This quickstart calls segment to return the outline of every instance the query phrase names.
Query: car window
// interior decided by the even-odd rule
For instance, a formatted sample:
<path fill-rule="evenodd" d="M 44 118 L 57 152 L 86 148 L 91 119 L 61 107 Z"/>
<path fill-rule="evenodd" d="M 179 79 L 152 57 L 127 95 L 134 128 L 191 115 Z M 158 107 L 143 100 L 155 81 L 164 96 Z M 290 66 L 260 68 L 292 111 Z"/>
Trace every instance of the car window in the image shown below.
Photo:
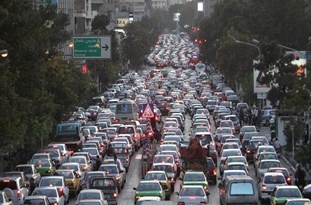
<path fill-rule="evenodd" d="M 248 182 L 235 182 L 237 183 L 232 183 L 231 186 L 230 191 L 230 195 L 254 195 L 254 188 L 252 183 Z"/>
<path fill-rule="evenodd" d="M 271 184 L 278 184 L 285 183 L 285 178 L 282 176 L 266 176 L 264 180 L 264 183 Z"/>

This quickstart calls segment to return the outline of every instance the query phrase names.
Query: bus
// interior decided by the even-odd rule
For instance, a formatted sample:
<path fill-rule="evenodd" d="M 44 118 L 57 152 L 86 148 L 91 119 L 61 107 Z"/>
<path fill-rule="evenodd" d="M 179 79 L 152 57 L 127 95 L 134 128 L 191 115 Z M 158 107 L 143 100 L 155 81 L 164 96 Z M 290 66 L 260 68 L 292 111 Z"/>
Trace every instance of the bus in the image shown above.
<path fill-rule="evenodd" d="M 126 98 L 126 99 L 121 100 L 117 103 L 116 107 L 115 116 L 115 123 L 123 124 L 124 122 L 129 121 L 134 121 L 138 120 L 139 111 L 138 107 L 134 101 L 130 99 Z"/>

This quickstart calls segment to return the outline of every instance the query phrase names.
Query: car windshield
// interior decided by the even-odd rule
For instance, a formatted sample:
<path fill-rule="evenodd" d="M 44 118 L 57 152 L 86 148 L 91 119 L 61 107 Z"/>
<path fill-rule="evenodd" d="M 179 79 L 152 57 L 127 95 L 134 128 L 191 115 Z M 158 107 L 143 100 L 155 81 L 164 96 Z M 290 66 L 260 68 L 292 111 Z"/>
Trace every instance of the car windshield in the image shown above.
<path fill-rule="evenodd" d="M 21 171 L 25 173 L 26 174 L 32 174 L 33 172 L 31 167 L 27 166 L 19 166 L 21 167 L 16 167 L 17 172 L 18 171 Z"/>
<path fill-rule="evenodd" d="M 201 197 L 205 196 L 204 192 L 202 188 L 193 187 L 189 188 L 191 187 L 185 187 L 187 188 L 182 188 L 182 189 L 179 194 L 179 196 L 201 196 Z"/>
<path fill-rule="evenodd" d="M 298 188 L 296 189 L 297 188 L 293 189 L 289 189 L 285 188 L 287 189 L 281 189 L 277 190 L 276 195 L 275 193 L 275 197 L 279 198 L 282 197 L 294 197 L 301 198 L 301 194 Z"/>
<path fill-rule="evenodd" d="M 100 199 L 100 194 L 97 192 L 80 192 L 80 194 L 78 196 L 78 202 L 79 200 L 92 199 Z"/>
<path fill-rule="evenodd" d="M 173 172 L 173 167 L 169 165 L 155 165 L 154 168 L 154 170 L 158 171 Z"/>
<path fill-rule="evenodd" d="M 45 167 L 50 167 L 51 165 L 49 161 L 47 160 L 35 160 L 33 161 L 34 165 L 38 168 Z"/>
<path fill-rule="evenodd" d="M 137 191 L 161 191 L 162 189 L 161 190 L 161 185 L 158 183 L 140 183 L 137 188 Z"/>
<path fill-rule="evenodd" d="M 282 176 L 266 176 L 264 180 L 264 183 L 269 184 L 281 184 L 285 183 L 285 178 Z"/>
<path fill-rule="evenodd" d="M 73 172 L 69 171 L 64 171 L 58 170 L 57 169 L 56 174 L 60 176 L 63 176 L 67 179 L 73 179 L 74 177 Z"/>
<path fill-rule="evenodd" d="M 154 179 L 161 180 L 166 180 L 166 178 L 164 174 L 160 173 L 147 173 L 147 175 L 145 177 L 146 180 L 156 180 Z"/>
<path fill-rule="evenodd" d="M 105 187 L 109 188 L 110 187 L 115 187 L 115 184 L 113 179 L 103 178 L 99 178 L 101 179 L 96 179 L 92 180 L 92 186 L 95 187 L 101 187 L 101 188 Z"/>
<path fill-rule="evenodd" d="M 48 197 L 57 197 L 57 193 L 55 189 L 35 189 L 33 193 L 31 194 L 34 195 L 44 195 Z"/>
<path fill-rule="evenodd" d="M 51 178 L 47 177 L 49 178 L 41 178 L 40 182 L 40 186 L 63 186 L 62 179 L 60 178 Z"/>
<path fill-rule="evenodd" d="M 116 166 L 101 166 L 99 169 L 99 171 L 106 171 L 108 175 L 109 174 L 118 174 L 118 171 Z"/>
<path fill-rule="evenodd" d="M 263 162 L 260 167 L 262 168 L 260 169 L 267 169 L 271 167 L 280 167 L 280 163 L 276 162 Z"/>
<path fill-rule="evenodd" d="M 72 169 L 76 171 L 79 171 L 79 166 L 75 165 L 65 165 L 67 164 L 63 165 L 59 168 L 62 169 Z"/>
<path fill-rule="evenodd" d="M 187 174 L 187 172 L 184 177 L 184 180 L 187 181 L 205 181 L 204 174 L 191 173 Z"/>
<path fill-rule="evenodd" d="M 174 161 L 174 160 L 173 156 L 155 156 L 154 161 L 154 163 L 173 163 Z"/>

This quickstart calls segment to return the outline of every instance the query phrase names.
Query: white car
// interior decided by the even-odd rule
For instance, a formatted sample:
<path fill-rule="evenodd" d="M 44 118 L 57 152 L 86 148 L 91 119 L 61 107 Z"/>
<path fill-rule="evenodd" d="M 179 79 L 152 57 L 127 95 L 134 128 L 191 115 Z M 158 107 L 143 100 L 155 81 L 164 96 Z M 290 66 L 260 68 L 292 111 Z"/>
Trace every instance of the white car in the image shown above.
<path fill-rule="evenodd" d="M 57 205 L 64 205 L 65 203 L 65 196 L 63 192 L 58 188 L 54 186 L 50 186 L 52 187 L 36 187 L 33 192 L 32 195 L 33 196 L 40 196 L 42 195 L 47 196 L 50 203 L 57 203 Z"/>
<path fill-rule="evenodd" d="M 65 178 L 62 176 L 45 176 L 43 177 L 42 177 L 39 183 L 38 187 L 47 187 L 54 186 L 61 189 L 62 190 L 64 194 L 65 202 L 68 202 L 69 200 L 69 189 L 67 185 L 66 186 Z"/>
<path fill-rule="evenodd" d="M 259 189 L 258 187 L 259 193 L 259 197 L 261 201 L 269 200 L 272 192 L 276 186 L 280 186 L 287 185 L 286 179 L 282 173 L 276 173 L 278 172 L 272 173 L 271 173 L 267 172 L 269 173 L 264 173 L 262 180 L 259 183 Z"/>
<path fill-rule="evenodd" d="M 98 189 L 84 189 L 86 190 L 82 190 L 77 197 L 75 204 L 80 204 L 80 201 L 88 200 L 90 199 L 95 200 L 99 200 L 103 202 L 103 205 L 108 205 L 108 203 L 105 199 L 104 195 L 102 191 Z"/>

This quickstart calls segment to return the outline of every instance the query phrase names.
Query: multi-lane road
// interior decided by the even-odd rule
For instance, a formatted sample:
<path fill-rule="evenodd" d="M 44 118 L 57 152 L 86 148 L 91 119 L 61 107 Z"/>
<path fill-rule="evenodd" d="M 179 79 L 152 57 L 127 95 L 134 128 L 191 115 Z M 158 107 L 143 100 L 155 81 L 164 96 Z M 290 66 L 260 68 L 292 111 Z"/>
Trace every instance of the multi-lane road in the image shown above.
<path fill-rule="evenodd" d="M 126 184 L 124 188 L 121 192 L 118 197 L 118 204 L 123 205 L 134 205 L 135 192 L 132 187 L 136 187 L 141 179 L 141 168 L 142 170 L 141 163 L 141 149 L 132 157 L 131 161 L 130 168 L 127 174 Z M 218 186 L 211 184 L 209 187 L 210 196 L 209 199 L 209 204 L 215 205 L 219 204 L 219 193 Z M 184 139 L 188 141 L 190 131 L 191 119 L 187 114 L 186 119 L 186 125 L 184 133 Z M 269 137 L 270 137 L 270 129 L 267 127 L 261 127 L 260 133 Z M 177 195 L 174 194 L 176 193 L 172 193 L 170 200 L 177 204 Z M 254 167 L 250 164 L 250 173 L 253 178 L 256 179 L 254 171 Z M 179 191 L 180 184 L 180 180 L 177 180 L 175 184 L 175 192 Z M 288 168 L 289 165 L 281 158 L 280 159 L 282 165 Z M 74 199 L 71 199 L 69 205 L 73 205 L 75 201 Z M 212 129 L 215 130 L 215 129 L 212 125 Z M 165 120 L 165 117 L 162 119 Z"/>

